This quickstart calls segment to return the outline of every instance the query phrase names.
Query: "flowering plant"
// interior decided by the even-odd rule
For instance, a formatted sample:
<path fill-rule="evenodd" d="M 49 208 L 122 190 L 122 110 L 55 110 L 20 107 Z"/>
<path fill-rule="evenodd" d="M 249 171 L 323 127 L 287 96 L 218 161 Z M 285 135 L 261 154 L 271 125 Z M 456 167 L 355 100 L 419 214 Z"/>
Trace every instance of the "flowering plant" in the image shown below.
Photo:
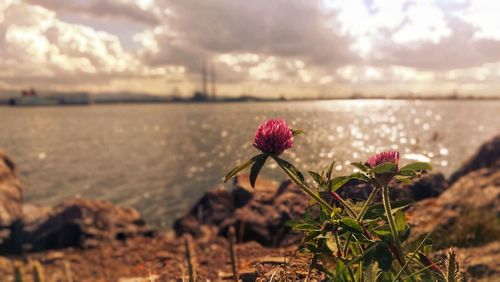
<path fill-rule="evenodd" d="M 261 152 L 232 170 L 224 177 L 225 182 L 250 165 L 250 184 L 254 186 L 258 175 L 268 158 L 274 160 L 287 176 L 319 205 L 316 213 L 307 213 L 302 220 L 290 223 L 292 227 L 305 234 L 301 248 L 305 251 L 313 254 L 310 270 L 321 260 L 323 268 L 334 281 L 455 281 L 456 267 L 450 272 L 443 271 L 427 257 L 430 250 L 428 235 L 412 250 L 408 251 L 409 246 L 404 244 L 411 232 L 411 226 L 406 221 L 403 210 L 409 206 L 408 201 L 391 201 L 389 195 L 389 184 L 394 181 L 409 182 L 432 169 L 430 163 L 416 162 L 399 167 L 400 154 L 396 151 L 382 152 L 374 155 L 366 162 L 355 162 L 351 164 L 359 171 L 346 176 L 333 176 L 334 161 L 322 172 L 308 171 L 313 181 L 306 181 L 304 174 L 292 164 L 279 156 L 294 145 L 294 137 L 304 132 L 300 130 L 291 129 L 284 120 L 272 119 L 261 124 L 256 131 L 253 145 Z M 364 182 L 374 188 L 364 203 L 354 204 L 340 196 L 336 191 L 352 180 Z M 382 203 L 375 203 L 376 194 L 381 194 Z"/>

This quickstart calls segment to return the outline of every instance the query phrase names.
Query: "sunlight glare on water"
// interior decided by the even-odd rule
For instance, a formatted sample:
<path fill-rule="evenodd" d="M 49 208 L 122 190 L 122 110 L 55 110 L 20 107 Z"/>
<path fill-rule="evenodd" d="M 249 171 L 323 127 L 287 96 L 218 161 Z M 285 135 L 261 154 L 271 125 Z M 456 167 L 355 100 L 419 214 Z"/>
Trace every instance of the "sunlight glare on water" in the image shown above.
<path fill-rule="evenodd" d="M 283 117 L 295 128 L 304 129 L 307 133 L 296 138 L 294 148 L 286 152 L 282 157 L 295 163 L 303 171 L 321 169 L 333 160 L 337 161 L 335 168 L 336 174 L 349 173 L 354 169 L 348 164 L 353 161 L 364 161 L 374 152 L 397 148 L 402 154 L 402 163 L 413 161 L 430 161 L 437 170 L 449 175 L 484 142 L 500 132 L 500 121 L 497 117 L 500 103 L 496 101 L 461 101 L 341 100 L 329 101 L 275 103 L 213 104 L 102 105 L 86 107 L 0 108 L 0 147 L 5 149 L 19 165 L 25 188 L 25 199 L 29 202 L 44 204 L 56 204 L 66 197 L 79 196 L 110 200 L 116 203 L 135 206 L 154 224 L 169 226 L 174 219 L 183 213 L 210 188 L 221 184 L 221 179 L 229 169 L 256 153 L 252 145 L 252 138 L 258 124 L 268 118 Z M 269 162 L 263 176 L 282 181 L 284 176 L 274 163 Z"/>

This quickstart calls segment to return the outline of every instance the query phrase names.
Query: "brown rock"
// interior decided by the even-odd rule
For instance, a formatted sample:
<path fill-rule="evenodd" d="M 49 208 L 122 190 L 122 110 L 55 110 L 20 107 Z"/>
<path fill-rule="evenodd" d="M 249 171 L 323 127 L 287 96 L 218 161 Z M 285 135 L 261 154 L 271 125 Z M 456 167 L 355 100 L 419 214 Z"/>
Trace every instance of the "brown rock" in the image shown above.
<path fill-rule="evenodd" d="M 472 172 L 462 177 L 447 190 L 437 198 L 429 199 L 416 203 L 408 212 L 409 222 L 416 226 L 412 232 L 412 238 L 417 238 L 426 233 L 433 231 L 435 241 L 439 247 L 445 247 L 450 245 L 463 246 L 472 246 L 498 239 L 500 232 L 498 213 L 500 213 L 500 170 L 484 168 Z"/>
<path fill-rule="evenodd" d="M 465 281 L 500 281 L 500 242 L 496 241 L 479 247 L 463 248 L 454 248 L 459 264 L 460 270 L 467 280 Z M 446 250 L 435 253 L 436 257 L 445 257 Z"/>
<path fill-rule="evenodd" d="M 105 201 L 83 199 L 79 198 L 75 198 L 67 200 L 52 209 L 41 208 L 33 206 L 25 206 L 25 222 L 22 232 L 23 241 L 25 249 L 35 251 L 68 247 L 89 247 L 94 246 L 99 242 L 110 242 L 114 240 L 125 240 L 130 237 L 137 236 L 151 236 L 153 233 L 146 225 L 139 212 L 132 208 L 115 206 L 111 202 Z"/>
<path fill-rule="evenodd" d="M 235 210 L 235 212 L 219 226 L 221 234 L 225 234 L 228 226 L 234 226 L 237 233 L 237 237 L 242 241 L 249 241 L 254 240 L 264 245 L 270 246 L 285 245 L 296 242 L 302 235 L 289 233 L 290 229 L 285 223 L 291 220 L 301 219 L 309 205 L 309 199 L 305 193 L 298 187 L 292 184 L 288 181 L 283 182 L 280 186 L 272 182 L 266 182 L 262 181 L 261 185 L 257 185 L 253 191 L 253 198 L 244 206 Z M 241 183 L 245 183 L 246 176 L 241 176 Z"/>
<path fill-rule="evenodd" d="M 186 233 L 190 233 L 191 235 L 199 237 L 203 234 L 201 227 L 202 224 L 217 226 L 234 212 L 234 206 L 232 194 L 227 190 L 219 187 L 205 193 L 203 197 L 193 207 L 185 216 L 175 221 L 174 226 L 177 236 Z"/>
<path fill-rule="evenodd" d="M 12 232 L 13 225 L 20 220 L 22 212 L 22 203 L 23 195 L 21 182 L 17 174 L 17 169 L 15 163 L 6 154 L 3 150 L 0 150 L 0 245 L 6 242 L 9 238 Z"/>
<path fill-rule="evenodd" d="M 392 200 L 406 200 L 417 201 L 438 196 L 449 187 L 447 181 L 442 173 L 433 173 L 424 175 L 420 178 L 416 179 L 412 182 L 408 184 L 398 183 L 394 181 L 390 184 L 390 194 Z M 371 186 L 363 182 L 357 181 L 353 181 L 338 190 L 338 192 L 342 198 L 351 200 L 356 202 L 359 201 L 365 201 L 368 197 L 372 190 Z M 382 197 L 378 194 L 374 201 L 380 202 Z"/>
<path fill-rule="evenodd" d="M 241 175 L 236 179 L 234 189 L 230 192 L 223 189 L 217 189 L 207 192 L 188 214 L 177 221 L 174 225 L 177 235 L 189 233 L 198 237 L 206 236 L 207 232 L 203 232 L 203 226 L 210 226 L 215 227 L 220 235 L 226 236 L 228 226 L 234 226 L 237 232 L 237 236 L 240 241 L 246 241 L 255 240 L 265 245 L 277 245 L 289 243 L 297 239 L 289 231 L 285 223 L 291 219 L 298 219 L 304 214 L 309 202 L 308 197 L 297 187 L 289 182 L 285 182 L 280 186 L 276 183 L 261 178 L 257 180 L 255 188 L 250 187 L 248 175 Z"/>
<path fill-rule="evenodd" d="M 487 142 L 481 146 L 475 155 L 474 155 L 462 165 L 462 167 L 454 173 L 452 175 L 450 178 L 450 183 L 454 183 L 456 181 L 461 177 L 472 171 L 482 168 L 489 167 L 494 168 L 492 167 L 500 168 L 500 135 L 498 135 L 488 142 Z"/>
<path fill-rule="evenodd" d="M 20 218 L 22 211 L 21 204 L 22 206 L 22 188 L 20 179 L 18 178 L 16 165 L 5 153 L 4 151 L 0 150 L 0 226 L 8 226 Z"/>

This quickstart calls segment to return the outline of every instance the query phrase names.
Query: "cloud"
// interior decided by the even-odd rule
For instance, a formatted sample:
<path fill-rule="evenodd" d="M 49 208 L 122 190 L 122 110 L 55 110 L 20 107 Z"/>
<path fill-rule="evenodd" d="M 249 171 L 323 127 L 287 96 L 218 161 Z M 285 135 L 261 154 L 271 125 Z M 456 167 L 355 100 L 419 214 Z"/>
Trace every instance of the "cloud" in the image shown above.
<path fill-rule="evenodd" d="M 94 17 L 114 19 L 126 19 L 152 25 L 159 24 L 160 20 L 159 18 L 162 13 L 153 0 L 90 0 L 86 1 L 66 0 L 27 0 L 28 3 L 45 7 L 47 9 L 60 13 L 72 13 L 83 14 Z"/>
<path fill-rule="evenodd" d="M 136 78 L 165 77 L 169 74 L 176 75 L 181 75 L 183 70 L 174 66 L 154 67 L 146 66 L 132 54 L 123 49 L 117 36 L 85 26 L 67 23 L 57 19 L 55 12 L 42 7 L 12 2 L 11 4 L 2 8 L 2 22 L 0 22 L 0 56 L 4 59 L 0 60 L 0 79 L 12 86 L 25 87 L 28 83 L 32 85 L 63 86 L 71 87 L 76 84 L 85 84 L 85 79 L 92 83 L 100 83 L 107 84 L 111 80 L 117 79 Z"/>
<path fill-rule="evenodd" d="M 171 12 L 164 20 L 161 32 L 154 33 L 157 45 L 162 47 L 160 51 L 154 49 L 147 58 L 150 61 L 165 63 L 178 63 L 179 59 L 185 62 L 189 68 L 198 68 L 200 60 L 205 60 L 222 53 L 255 53 L 286 58 L 298 58 L 307 62 L 332 66 L 338 66 L 348 61 L 355 60 L 357 56 L 347 49 L 347 38 L 340 37 L 336 31 L 326 25 L 325 19 L 327 16 L 322 9 L 320 2 L 301 0 L 291 2 L 282 0 L 274 1 L 257 0 L 253 1 L 232 1 L 210 0 L 202 1 L 186 0 L 184 1 L 165 1 L 164 7 Z"/>
<path fill-rule="evenodd" d="M 357 0 L 235 1 L 213 0 L 87 0 L 4 0 L 0 6 L 0 88 L 17 87 L 28 84 L 42 85 L 48 89 L 58 89 L 74 87 L 95 91 L 119 91 L 123 89 L 142 89 L 146 92 L 165 93 L 165 87 L 180 86 L 186 95 L 197 88 L 201 68 L 204 62 L 216 66 L 220 92 L 233 95 L 248 92 L 263 95 L 335 95 L 339 93 L 360 92 L 366 93 L 443 92 L 466 88 L 470 93 L 474 89 L 492 93 L 499 89 L 496 81 L 500 81 L 500 33 L 497 27 L 500 23 L 495 13 L 497 4 L 481 0 L 434 0 L 373 1 Z M 102 31 L 102 23 L 123 23 L 123 28 L 112 28 Z M 69 23 L 63 19 L 86 17 L 79 24 Z M 135 31 L 121 32 L 133 26 Z"/>

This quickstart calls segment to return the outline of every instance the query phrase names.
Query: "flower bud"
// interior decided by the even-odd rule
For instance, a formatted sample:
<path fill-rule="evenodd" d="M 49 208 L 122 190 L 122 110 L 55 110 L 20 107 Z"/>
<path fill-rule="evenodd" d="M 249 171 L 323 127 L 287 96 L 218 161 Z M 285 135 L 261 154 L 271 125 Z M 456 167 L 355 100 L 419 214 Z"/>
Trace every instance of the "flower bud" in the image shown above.
<path fill-rule="evenodd" d="M 284 120 L 280 119 L 269 119 L 263 123 L 259 125 L 259 126 L 255 133 L 253 145 L 255 147 L 264 153 L 277 156 L 281 154 L 286 150 L 293 146 L 293 135 L 292 131 L 288 126 Z"/>
<path fill-rule="evenodd" d="M 400 155 L 398 151 L 384 151 L 386 152 L 381 152 L 376 154 L 369 158 L 368 162 L 367 162 L 372 168 L 377 166 L 383 163 L 392 163 L 396 165 L 395 169 L 393 171 L 385 173 L 380 173 L 376 174 L 376 178 L 383 184 L 388 184 L 392 179 L 394 177 L 398 170 L 397 166 L 398 166 Z"/>

